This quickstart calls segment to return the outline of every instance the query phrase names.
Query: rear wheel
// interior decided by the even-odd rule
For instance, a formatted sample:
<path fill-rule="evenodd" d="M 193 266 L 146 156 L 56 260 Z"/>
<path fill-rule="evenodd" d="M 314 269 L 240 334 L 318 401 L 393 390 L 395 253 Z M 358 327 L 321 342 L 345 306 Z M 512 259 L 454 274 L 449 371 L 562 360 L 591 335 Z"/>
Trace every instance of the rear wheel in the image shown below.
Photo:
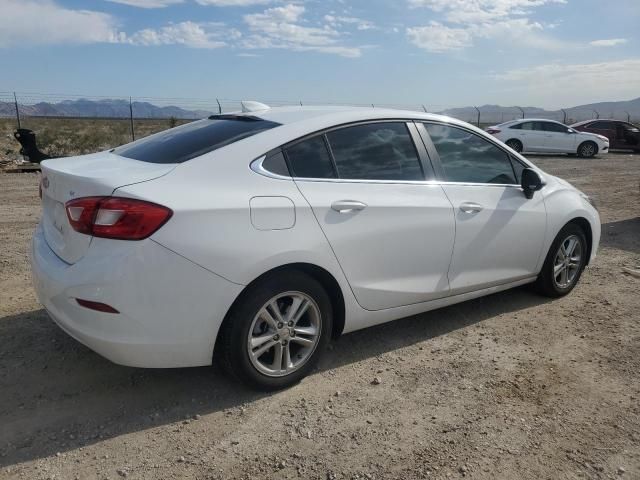
<path fill-rule="evenodd" d="M 519 153 L 523 152 L 523 146 L 521 142 L 519 140 L 515 139 L 511 139 L 506 142 L 506 145 L 513 149 L 515 151 Z"/>
<path fill-rule="evenodd" d="M 551 246 L 542 269 L 536 282 L 536 286 L 540 293 L 550 297 L 560 297 L 570 293 L 577 283 L 587 262 L 587 243 L 584 231 L 577 225 L 568 223 L 558 234 Z"/>
<path fill-rule="evenodd" d="M 586 141 L 579 145 L 577 152 L 578 155 L 583 158 L 590 158 L 597 154 L 598 150 L 597 146 L 594 142 L 590 141 Z"/>
<path fill-rule="evenodd" d="M 275 390 L 285 388 L 298 382 L 312 370 L 329 341 L 332 327 L 332 312 L 330 299 L 321 284 L 311 277 L 298 271 L 278 271 L 245 291 L 230 313 L 222 328 L 216 349 L 226 370 L 241 381 L 256 389 L 263 390 Z"/>

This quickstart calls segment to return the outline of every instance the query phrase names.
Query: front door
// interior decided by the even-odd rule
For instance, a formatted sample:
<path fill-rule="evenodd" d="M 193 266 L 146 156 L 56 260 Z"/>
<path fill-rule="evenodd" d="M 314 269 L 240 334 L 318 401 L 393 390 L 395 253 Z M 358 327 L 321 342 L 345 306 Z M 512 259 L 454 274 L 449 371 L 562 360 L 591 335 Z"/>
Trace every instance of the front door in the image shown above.
<path fill-rule="evenodd" d="M 427 123 L 428 141 L 432 141 L 437 152 L 438 174 L 443 182 L 443 188 L 454 208 L 456 224 L 456 235 L 453 254 L 448 276 L 452 295 L 463 293 L 534 276 L 537 272 L 537 266 L 544 240 L 546 225 L 546 213 L 542 194 L 537 191 L 532 199 L 526 199 L 519 185 L 519 175 L 523 165 L 496 145 L 468 130 L 448 125 Z"/>

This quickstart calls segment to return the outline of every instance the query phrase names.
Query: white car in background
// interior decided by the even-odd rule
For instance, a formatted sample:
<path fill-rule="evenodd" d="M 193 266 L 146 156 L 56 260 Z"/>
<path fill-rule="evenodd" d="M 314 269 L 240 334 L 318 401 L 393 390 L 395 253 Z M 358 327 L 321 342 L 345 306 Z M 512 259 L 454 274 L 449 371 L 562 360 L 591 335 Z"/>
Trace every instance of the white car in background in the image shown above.
<path fill-rule="evenodd" d="M 595 257 L 600 237 L 600 218 L 588 197 L 564 181 L 547 174 L 491 136 L 467 123 L 436 115 L 391 110 L 344 107 L 299 107 L 273 108 L 253 103 L 247 112 L 219 115 L 173 128 L 105 152 L 42 162 L 42 219 L 33 236 L 31 259 L 36 295 L 56 323 L 70 335 L 116 363 L 140 367 L 181 367 L 210 365 L 216 359 L 239 378 L 259 389 L 281 389 L 299 380 L 311 371 L 331 337 L 533 282 L 542 293 L 556 298 L 572 291 L 586 265 Z"/>
<path fill-rule="evenodd" d="M 609 153 L 609 139 L 602 135 L 580 132 L 559 122 L 545 119 L 521 119 L 507 122 L 487 128 L 487 132 L 493 135 L 518 153 L 557 153 L 576 154 L 581 157 L 589 158 L 599 154 Z"/>

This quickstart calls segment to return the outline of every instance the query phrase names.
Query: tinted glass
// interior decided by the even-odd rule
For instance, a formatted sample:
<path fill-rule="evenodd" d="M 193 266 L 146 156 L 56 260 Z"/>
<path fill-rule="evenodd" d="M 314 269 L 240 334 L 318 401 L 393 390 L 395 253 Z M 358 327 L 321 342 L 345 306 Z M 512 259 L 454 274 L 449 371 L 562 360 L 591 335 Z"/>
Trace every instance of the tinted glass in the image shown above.
<path fill-rule="evenodd" d="M 262 167 L 266 170 L 272 173 L 284 176 L 289 176 L 290 174 L 285 160 L 282 151 L 277 152 L 269 155 L 262 163 Z"/>
<path fill-rule="evenodd" d="M 425 124 L 427 130 L 438 152 L 445 175 L 445 180 L 456 182 L 516 184 L 514 174 L 508 154 L 488 141 L 474 134 L 461 129 L 449 126 L 432 124 Z"/>
<path fill-rule="evenodd" d="M 615 129 L 615 125 L 611 122 L 595 122 L 588 125 L 588 128 L 592 129 L 607 130 L 611 130 Z"/>
<path fill-rule="evenodd" d="M 511 160 L 512 166 L 515 173 L 516 183 L 520 183 L 521 182 L 522 172 L 526 167 L 526 166 L 517 160 L 510 156 Z"/>
<path fill-rule="evenodd" d="M 338 172 L 340 178 L 349 179 L 407 180 L 424 180 L 424 176 L 416 150 L 406 125 L 399 122 L 389 122 L 354 126 L 332 131 L 327 134 Z"/>
<path fill-rule="evenodd" d="M 542 122 L 544 127 L 544 130 L 549 132 L 562 133 L 567 133 L 568 131 L 568 127 L 556 123 L 550 122 Z"/>
<path fill-rule="evenodd" d="M 253 135 L 265 130 L 270 129 L 280 124 L 253 117 L 236 117 L 238 118 L 208 119 L 196 121 L 177 127 L 173 128 L 114 149 L 113 153 L 126 157 L 150 163 L 181 163 Z"/>
<path fill-rule="evenodd" d="M 326 147 L 323 136 L 317 136 L 292 145 L 286 149 L 286 153 L 290 169 L 291 169 L 293 176 L 311 178 L 335 178 L 335 174 L 330 156 Z"/>
<path fill-rule="evenodd" d="M 534 122 L 524 122 L 520 124 L 518 128 L 524 130 L 533 130 L 535 129 Z"/>
<path fill-rule="evenodd" d="M 524 125 L 523 123 L 519 123 L 509 127 L 511 129 L 523 129 L 523 125 Z"/>

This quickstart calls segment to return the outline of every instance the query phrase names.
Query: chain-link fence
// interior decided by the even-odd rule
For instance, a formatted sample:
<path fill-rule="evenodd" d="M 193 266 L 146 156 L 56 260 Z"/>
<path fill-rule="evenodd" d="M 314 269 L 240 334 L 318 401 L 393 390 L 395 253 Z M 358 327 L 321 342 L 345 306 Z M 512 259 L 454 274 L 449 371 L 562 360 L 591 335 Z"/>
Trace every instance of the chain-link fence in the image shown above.
<path fill-rule="evenodd" d="M 0 92 L 0 158 L 18 157 L 19 146 L 13 138 L 13 132 L 17 127 L 36 131 L 39 148 L 51 155 L 70 155 L 92 152 L 110 148 L 177 125 L 214 114 L 241 111 L 241 100 L 218 98 L 186 98 L 91 96 L 39 93 Z M 412 104 L 356 103 L 347 105 L 378 108 L 390 108 L 444 114 L 483 127 L 521 118 L 547 118 L 570 124 L 583 120 L 595 118 L 613 118 L 632 122 L 640 120 L 626 111 L 602 111 L 580 108 L 553 111 L 534 108 L 438 105 L 427 103 Z M 330 102 L 259 100 L 272 106 L 313 105 L 317 106 L 330 105 Z"/>

